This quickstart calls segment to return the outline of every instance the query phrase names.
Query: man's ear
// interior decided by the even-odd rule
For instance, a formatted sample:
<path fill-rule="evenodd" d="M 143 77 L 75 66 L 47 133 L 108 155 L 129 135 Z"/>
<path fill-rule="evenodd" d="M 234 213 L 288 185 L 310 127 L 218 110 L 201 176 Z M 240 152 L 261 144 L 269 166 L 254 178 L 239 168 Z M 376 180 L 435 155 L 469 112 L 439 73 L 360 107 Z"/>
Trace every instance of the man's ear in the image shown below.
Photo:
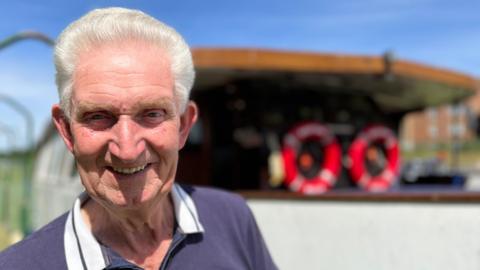
<path fill-rule="evenodd" d="M 181 115 L 180 120 L 179 148 L 183 148 L 185 144 L 189 134 L 190 130 L 197 120 L 198 114 L 198 108 L 194 101 L 189 101 L 187 104 L 185 112 Z"/>
<path fill-rule="evenodd" d="M 73 137 L 70 129 L 70 125 L 69 121 L 64 113 L 58 104 L 56 104 L 52 106 L 52 118 L 56 128 L 63 140 L 69 151 L 73 153 Z"/>

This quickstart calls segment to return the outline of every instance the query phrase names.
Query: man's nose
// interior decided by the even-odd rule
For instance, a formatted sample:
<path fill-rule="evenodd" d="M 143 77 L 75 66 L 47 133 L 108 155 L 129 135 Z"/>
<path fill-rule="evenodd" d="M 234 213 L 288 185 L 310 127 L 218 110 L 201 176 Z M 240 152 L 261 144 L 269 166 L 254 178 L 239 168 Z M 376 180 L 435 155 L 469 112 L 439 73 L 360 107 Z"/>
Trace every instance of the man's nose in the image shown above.
<path fill-rule="evenodd" d="M 109 144 L 109 149 L 110 153 L 123 162 L 135 162 L 142 154 L 145 150 L 145 142 L 141 135 L 141 128 L 134 120 L 124 117 L 126 118 L 121 117 L 113 127 L 112 126 L 113 138 Z"/>

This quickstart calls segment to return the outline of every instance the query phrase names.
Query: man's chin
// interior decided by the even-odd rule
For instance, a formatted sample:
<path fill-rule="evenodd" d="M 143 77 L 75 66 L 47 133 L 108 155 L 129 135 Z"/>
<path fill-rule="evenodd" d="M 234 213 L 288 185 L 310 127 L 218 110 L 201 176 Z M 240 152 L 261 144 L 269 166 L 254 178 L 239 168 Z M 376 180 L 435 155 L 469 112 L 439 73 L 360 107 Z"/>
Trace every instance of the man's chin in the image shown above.
<path fill-rule="evenodd" d="M 114 207 L 118 208 L 127 209 L 136 209 L 143 206 L 144 205 L 148 204 L 148 202 L 152 200 L 148 198 L 144 198 L 141 196 L 126 196 L 122 198 L 117 198 L 110 200 L 109 199 L 109 204 Z"/>
<path fill-rule="evenodd" d="M 113 198 L 105 198 L 108 205 L 117 209 L 132 210 L 138 210 L 139 208 L 143 208 L 148 206 L 154 204 L 154 202 L 158 200 L 157 198 L 161 194 L 152 194 L 144 192 L 140 194 L 122 194 L 124 193 L 118 195 Z"/>

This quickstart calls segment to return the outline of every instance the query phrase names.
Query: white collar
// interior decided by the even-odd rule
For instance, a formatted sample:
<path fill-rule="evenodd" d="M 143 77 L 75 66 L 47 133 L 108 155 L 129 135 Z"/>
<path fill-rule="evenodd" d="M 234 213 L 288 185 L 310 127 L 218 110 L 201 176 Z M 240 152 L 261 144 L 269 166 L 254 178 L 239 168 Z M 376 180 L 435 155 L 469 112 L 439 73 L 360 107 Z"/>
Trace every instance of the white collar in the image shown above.
<path fill-rule="evenodd" d="M 82 203 L 86 201 L 89 197 L 87 193 L 82 193 L 76 200 L 72 209 L 68 215 L 65 227 L 64 236 L 64 246 L 66 259 L 69 270 L 92 270 L 103 269 L 108 266 L 109 262 L 100 245 L 91 232 L 87 227 L 82 218 L 80 210 Z M 179 232 L 184 234 L 203 233 L 204 229 L 199 220 L 197 211 L 193 201 L 189 195 L 178 184 L 174 184 L 170 193 L 173 202 L 175 215 L 178 225 Z"/>

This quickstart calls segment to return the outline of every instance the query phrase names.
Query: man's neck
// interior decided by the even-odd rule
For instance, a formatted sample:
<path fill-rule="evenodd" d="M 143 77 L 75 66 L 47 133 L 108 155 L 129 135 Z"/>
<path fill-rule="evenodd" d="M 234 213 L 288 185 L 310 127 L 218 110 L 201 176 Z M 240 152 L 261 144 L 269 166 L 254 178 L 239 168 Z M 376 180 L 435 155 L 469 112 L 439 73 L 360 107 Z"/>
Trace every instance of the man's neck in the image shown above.
<path fill-rule="evenodd" d="M 82 207 L 81 211 L 83 219 L 87 226 L 98 241 L 114 250 L 127 260 L 145 268 L 158 269 L 170 245 L 173 236 L 175 220 L 173 205 L 169 195 L 156 203 L 143 209 L 127 210 L 117 210 L 113 211 L 109 210 L 92 199 L 88 200 Z"/>

